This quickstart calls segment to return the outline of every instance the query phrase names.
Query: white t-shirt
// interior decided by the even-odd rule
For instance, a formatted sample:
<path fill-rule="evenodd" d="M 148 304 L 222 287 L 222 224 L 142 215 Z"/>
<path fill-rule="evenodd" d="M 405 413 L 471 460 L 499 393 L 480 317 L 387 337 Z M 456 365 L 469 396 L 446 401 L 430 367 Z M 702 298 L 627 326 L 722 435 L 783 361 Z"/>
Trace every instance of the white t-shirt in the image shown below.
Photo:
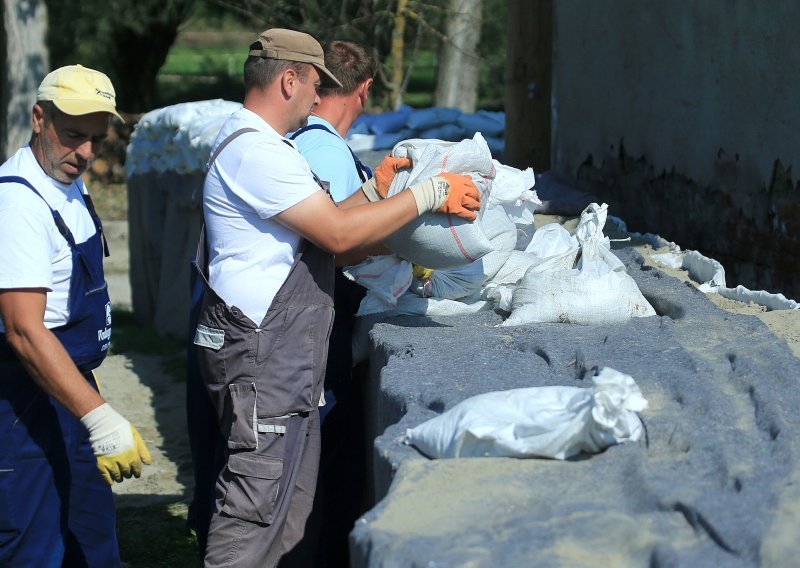
<path fill-rule="evenodd" d="M 69 316 L 68 296 L 72 267 L 71 250 L 66 240 L 59 232 L 50 211 L 44 201 L 26 186 L 15 183 L 2 183 L 0 187 L 0 289 L 43 288 L 48 290 L 44 324 L 48 329 L 66 324 Z M 85 242 L 96 232 L 95 226 L 80 194 L 87 193 L 82 180 L 69 184 L 63 184 L 46 175 L 36 160 L 28 145 L 19 150 L 0 166 L 0 176 L 17 176 L 27 179 L 54 210 L 59 212 L 77 243 Z M 0 331 L 5 331 L 0 321 Z"/>
<path fill-rule="evenodd" d="M 258 132 L 248 132 L 240 135 L 227 145 L 217 157 L 205 180 L 204 189 L 204 213 L 209 251 L 209 280 L 214 291 L 230 306 L 236 306 L 257 325 L 261 323 L 273 299 L 288 275 L 302 237 L 271 218 L 321 190 L 314 180 L 308 164 L 295 147 L 257 115 L 243 107 L 228 118 L 217 137 L 215 148 L 231 133 L 245 127 L 255 128 Z"/>

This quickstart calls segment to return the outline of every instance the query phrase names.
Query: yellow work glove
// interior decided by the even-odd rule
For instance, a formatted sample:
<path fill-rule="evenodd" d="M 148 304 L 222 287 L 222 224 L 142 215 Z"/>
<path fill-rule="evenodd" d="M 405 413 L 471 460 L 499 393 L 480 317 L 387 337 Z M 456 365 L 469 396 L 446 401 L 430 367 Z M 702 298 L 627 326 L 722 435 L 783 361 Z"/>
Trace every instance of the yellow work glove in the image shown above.
<path fill-rule="evenodd" d="M 423 281 L 429 279 L 433 272 L 433 269 L 426 268 L 422 266 L 416 264 L 412 264 L 412 276 L 418 280 Z"/>
<path fill-rule="evenodd" d="M 386 156 L 376 169 L 374 177 L 369 180 L 362 185 L 362 189 L 369 201 L 374 202 L 386 198 L 392 182 L 397 172 L 401 169 L 412 168 L 412 162 L 410 158 L 395 158 L 390 156 Z"/>
<path fill-rule="evenodd" d="M 428 211 L 450 213 L 471 221 L 477 218 L 475 211 L 480 210 L 480 193 L 469 176 L 450 173 L 441 173 L 436 176 L 412 186 L 408 188 L 415 197 L 419 216 Z"/>
<path fill-rule="evenodd" d="M 98 468 L 106 481 L 111 485 L 114 481 L 122 482 L 124 478 L 140 477 L 143 464 L 152 464 L 152 458 L 144 442 L 136 429 L 106 402 L 88 413 L 80 419 L 83 424 L 88 430 L 93 451 L 97 459 Z"/>

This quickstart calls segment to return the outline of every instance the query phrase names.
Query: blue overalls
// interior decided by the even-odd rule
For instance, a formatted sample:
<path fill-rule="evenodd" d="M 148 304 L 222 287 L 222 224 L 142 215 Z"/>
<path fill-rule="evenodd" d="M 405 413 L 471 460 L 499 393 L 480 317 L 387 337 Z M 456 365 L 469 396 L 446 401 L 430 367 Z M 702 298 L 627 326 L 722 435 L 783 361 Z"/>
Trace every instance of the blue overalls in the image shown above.
<path fill-rule="evenodd" d="M 115 527 L 114 501 L 111 489 L 101 477 L 88 437 L 88 433 L 79 420 L 54 399 L 43 392 L 26 372 L 7 343 L 4 334 L 0 334 L 0 566 L 34 566 L 38 567 L 77 566 L 113 567 L 120 564 Z M 110 344 L 111 326 L 111 306 L 102 267 L 103 254 L 109 255 L 101 224 L 89 197 L 85 194 L 84 201 L 96 227 L 95 235 L 78 245 L 59 213 L 51 208 L 54 221 L 71 248 L 73 265 L 70 282 L 68 323 L 52 330 L 88 382 L 97 389 L 91 370 L 100 365 Z M 0 183 L 20 183 L 42 197 L 27 180 L 19 177 L 0 177 Z"/>

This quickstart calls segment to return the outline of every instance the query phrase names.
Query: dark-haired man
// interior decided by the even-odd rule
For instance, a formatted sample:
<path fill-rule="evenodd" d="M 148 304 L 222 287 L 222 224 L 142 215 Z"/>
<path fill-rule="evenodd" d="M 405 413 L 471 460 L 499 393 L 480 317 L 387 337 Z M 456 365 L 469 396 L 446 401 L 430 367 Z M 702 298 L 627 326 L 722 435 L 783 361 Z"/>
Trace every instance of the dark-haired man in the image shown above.
<path fill-rule="evenodd" d="M 244 106 L 227 120 L 219 133 L 204 186 L 205 252 L 201 250 L 197 260 L 206 284 L 195 340 L 202 376 L 216 409 L 226 446 L 225 465 L 216 482 L 216 501 L 206 549 L 205 565 L 272 566 L 301 539 L 314 496 L 319 455 L 319 414 L 333 309 L 334 255 L 377 243 L 421 214 L 431 211 L 448 212 L 474 220 L 480 195 L 468 177 L 443 173 L 386 199 L 388 184 L 395 169 L 409 164 L 390 159 L 381 164 L 383 182 L 371 181 L 337 206 L 285 133 L 301 128 L 319 102 L 317 88 L 342 85 L 325 66 L 322 48 L 311 36 L 290 30 L 273 29 L 264 31 L 251 46 L 244 68 L 245 90 Z"/>
<path fill-rule="evenodd" d="M 325 381 L 326 406 L 322 410 L 322 445 L 319 477 L 314 507 L 303 543 L 292 556 L 296 565 L 312 562 L 316 566 L 342 566 L 348 563 L 348 535 L 356 519 L 363 511 L 366 464 L 362 388 L 352 368 L 352 336 L 358 308 L 366 290 L 346 277 L 337 269 L 334 290 L 335 317 L 330 339 Z M 319 89 L 320 102 L 309 117 L 308 125 L 289 135 L 316 174 L 330 185 L 330 195 L 338 202 L 359 191 L 362 184 L 372 177 L 371 171 L 365 167 L 347 145 L 345 137 L 352 124 L 364 112 L 377 69 L 375 58 L 364 46 L 351 41 L 335 40 L 323 45 L 326 66 L 343 85 Z M 384 253 L 383 247 L 376 247 L 371 253 Z"/>

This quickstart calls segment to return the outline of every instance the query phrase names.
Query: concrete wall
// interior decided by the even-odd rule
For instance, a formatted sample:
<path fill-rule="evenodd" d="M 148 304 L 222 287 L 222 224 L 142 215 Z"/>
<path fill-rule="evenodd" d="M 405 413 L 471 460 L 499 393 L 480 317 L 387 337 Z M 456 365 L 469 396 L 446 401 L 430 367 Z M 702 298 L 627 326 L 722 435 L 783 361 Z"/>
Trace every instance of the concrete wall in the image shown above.
<path fill-rule="evenodd" d="M 800 295 L 800 282 L 794 268 L 800 260 L 800 244 L 796 238 L 800 214 L 800 189 L 792 172 L 800 168 L 800 110 L 793 95 L 800 87 L 800 50 L 797 46 L 800 3 L 787 0 L 771 2 L 707 0 L 702 2 L 577 0 L 556 3 L 554 16 L 553 123 L 553 169 L 578 177 L 582 186 L 612 204 L 611 214 L 622 216 L 633 230 L 656 232 L 687 247 L 719 257 L 729 274 L 729 283 Z"/>

